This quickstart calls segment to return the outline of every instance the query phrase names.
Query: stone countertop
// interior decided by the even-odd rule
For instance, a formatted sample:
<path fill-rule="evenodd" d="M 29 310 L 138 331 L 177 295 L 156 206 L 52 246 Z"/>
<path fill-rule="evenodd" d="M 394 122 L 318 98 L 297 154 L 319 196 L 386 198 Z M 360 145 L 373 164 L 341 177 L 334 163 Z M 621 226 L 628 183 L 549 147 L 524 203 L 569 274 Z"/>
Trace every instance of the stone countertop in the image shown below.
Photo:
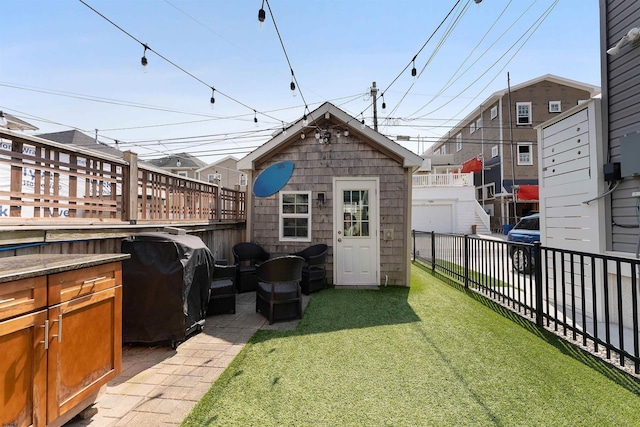
<path fill-rule="evenodd" d="M 0 283 L 51 274 L 124 260 L 130 258 L 130 254 L 33 254 L 0 258 Z"/>

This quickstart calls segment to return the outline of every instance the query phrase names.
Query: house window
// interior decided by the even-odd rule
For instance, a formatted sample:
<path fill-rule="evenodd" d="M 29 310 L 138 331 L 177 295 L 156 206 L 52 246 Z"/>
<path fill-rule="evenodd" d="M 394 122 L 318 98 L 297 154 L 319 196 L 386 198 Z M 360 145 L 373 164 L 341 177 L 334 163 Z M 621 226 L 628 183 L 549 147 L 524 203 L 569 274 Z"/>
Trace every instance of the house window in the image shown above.
<path fill-rule="evenodd" d="M 177 172 L 177 175 L 181 177 L 187 177 L 187 172 L 185 171 L 181 171 L 183 172 Z"/>
<path fill-rule="evenodd" d="M 443 155 L 446 155 L 446 146 L 443 145 L 440 150 L 442 152 L 439 154 Z"/>
<path fill-rule="evenodd" d="M 491 157 L 493 158 L 498 157 L 499 153 L 499 150 L 497 145 L 493 145 L 491 149 Z"/>
<path fill-rule="evenodd" d="M 239 176 L 239 185 L 242 186 L 246 186 L 248 182 L 248 179 L 246 174 L 242 173 Z"/>
<path fill-rule="evenodd" d="M 220 173 L 215 173 L 213 174 L 208 174 L 208 183 L 213 183 L 217 180 L 220 181 L 221 179 L 222 178 Z"/>
<path fill-rule="evenodd" d="M 517 148 L 518 157 L 517 162 L 518 165 L 533 165 L 532 148 L 532 143 L 518 143 Z"/>
<path fill-rule="evenodd" d="M 490 116 L 491 120 L 495 119 L 496 118 L 498 114 L 498 110 L 497 106 L 495 106 L 491 108 L 490 112 Z"/>
<path fill-rule="evenodd" d="M 528 125 L 532 124 L 531 115 L 531 102 L 516 102 L 516 115 L 517 119 L 516 124 L 519 125 Z"/>
<path fill-rule="evenodd" d="M 481 129 L 482 125 L 482 117 L 481 117 L 477 119 L 476 124 L 476 130 L 477 130 Z"/>
<path fill-rule="evenodd" d="M 476 131 L 476 127 L 475 122 L 472 122 L 469 127 L 470 134 L 472 134 Z"/>
<path fill-rule="evenodd" d="M 560 113 L 561 111 L 561 101 L 549 101 L 549 112 L 552 113 Z"/>
<path fill-rule="evenodd" d="M 440 155 L 440 149 L 434 151 L 434 155 Z"/>
<path fill-rule="evenodd" d="M 280 192 L 280 213 L 279 228 L 281 241 L 311 241 L 311 192 L 299 192 Z"/>
<path fill-rule="evenodd" d="M 456 151 L 458 152 L 462 150 L 462 135 L 460 132 L 456 137 Z"/>

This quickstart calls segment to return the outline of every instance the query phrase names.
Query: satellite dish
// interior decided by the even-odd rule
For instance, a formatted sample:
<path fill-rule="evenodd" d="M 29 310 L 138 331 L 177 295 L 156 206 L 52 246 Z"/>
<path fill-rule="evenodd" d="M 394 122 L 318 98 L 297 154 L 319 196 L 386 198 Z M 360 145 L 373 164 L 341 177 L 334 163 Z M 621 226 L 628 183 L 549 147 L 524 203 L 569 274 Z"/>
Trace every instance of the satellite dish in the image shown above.
<path fill-rule="evenodd" d="M 253 192 L 256 197 L 267 197 L 277 192 L 285 186 L 289 180 L 294 170 L 294 163 L 291 161 L 283 161 L 274 164 L 265 169 L 256 179 L 253 185 Z"/>

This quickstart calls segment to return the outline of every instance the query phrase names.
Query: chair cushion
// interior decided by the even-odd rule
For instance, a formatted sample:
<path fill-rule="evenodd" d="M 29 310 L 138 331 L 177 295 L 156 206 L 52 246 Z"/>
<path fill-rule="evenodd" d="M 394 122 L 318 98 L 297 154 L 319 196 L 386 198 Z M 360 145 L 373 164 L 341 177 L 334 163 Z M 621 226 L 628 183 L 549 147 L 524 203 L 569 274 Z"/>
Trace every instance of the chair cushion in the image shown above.
<path fill-rule="evenodd" d="M 234 282 L 230 279 L 223 279 L 221 280 L 215 280 L 210 284 L 211 296 L 223 295 L 228 294 L 234 294 Z"/>
<path fill-rule="evenodd" d="M 279 283 L 274 285 L 275 286 L 274 299 L 276 301 L 280 301 L 296 299 L 298 296 L 298 285 L 290 283 Z M 269 300 L 271 292 L 271 284 L 263 282 L 258 282 L 257 289 L 256 289 L 265 299 Z"/>

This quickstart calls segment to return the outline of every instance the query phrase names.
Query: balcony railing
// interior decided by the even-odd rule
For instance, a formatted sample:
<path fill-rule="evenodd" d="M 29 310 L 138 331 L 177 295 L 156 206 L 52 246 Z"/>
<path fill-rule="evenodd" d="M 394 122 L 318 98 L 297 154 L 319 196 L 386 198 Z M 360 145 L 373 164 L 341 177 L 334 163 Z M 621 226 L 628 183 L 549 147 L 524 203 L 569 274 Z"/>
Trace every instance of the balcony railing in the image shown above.
<path fill-rule="evenodd" d="M 44 222 L 73 223 L 123 223 L 153 222 L 170 223 L 228 221 L 246 220 L 244 192 L 231 189 L 221 189 L 216 185 L 172 174 L 158 168 L 138 162 L 136 153 L 124 152 L 124 160 L 97 152 L 25 135 L 2 129 L 0 133 L 0 223 L 40 224 Z"/>
<path fill-rule="evenodd" d="M 474 185 L 473 178 L 473 173 L 449 173 L 447 174 L 419 174 L 413 175 L 413 187 L 461 187 L 472 186 Z"/>

